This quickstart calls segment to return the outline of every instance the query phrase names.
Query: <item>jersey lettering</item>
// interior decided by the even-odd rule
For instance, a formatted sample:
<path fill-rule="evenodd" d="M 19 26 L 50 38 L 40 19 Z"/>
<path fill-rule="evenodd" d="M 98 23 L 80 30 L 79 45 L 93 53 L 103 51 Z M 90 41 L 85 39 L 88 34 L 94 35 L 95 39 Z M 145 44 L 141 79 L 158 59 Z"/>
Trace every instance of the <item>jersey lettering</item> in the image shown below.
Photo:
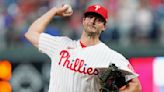
<path fill-rule="evenodd" d="M 62 50 L 60 53 L 60 60 L 58 64 L 63 66 L 64 67 L 76 72 L 77 72 L 90 75 L 98 75 L 98 70 L 95 68 L 94 70 L 92 67 L 88 67 L 87 69 L 86 65 L 88 64 L 85 64 L 83 59 L 76 58 L 76 59 L 71 61 L 70 59 L 70 55 L 68 51 L 66 50 Z"/>

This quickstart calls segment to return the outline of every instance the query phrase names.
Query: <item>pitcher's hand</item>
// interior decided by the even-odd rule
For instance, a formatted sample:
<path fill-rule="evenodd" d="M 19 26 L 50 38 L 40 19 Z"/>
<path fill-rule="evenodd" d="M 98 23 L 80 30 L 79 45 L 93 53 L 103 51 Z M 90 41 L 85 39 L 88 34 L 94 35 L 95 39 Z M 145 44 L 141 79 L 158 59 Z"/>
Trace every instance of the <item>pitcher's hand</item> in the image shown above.
<path fill-rule="evenodd" d="M 56 16 L 63 16 L 61 17 L 71 16 L 73 14 L 73 10 L 71 11 L 67 11 L 70 9 L 68 8 L 72 8 L 71 7 L 67 5 L 64 5 L 58 8 L 56 8 Z"/>
<path fill-rule="evenodd" d="M 141 84 L 140 83 L 138 79 L 139 78 L 134 78 L 133 80 L 132 78 L 128 85 L 124 86 L 120 88 L 119 92 L 141 92 L 142 90 Z"/>

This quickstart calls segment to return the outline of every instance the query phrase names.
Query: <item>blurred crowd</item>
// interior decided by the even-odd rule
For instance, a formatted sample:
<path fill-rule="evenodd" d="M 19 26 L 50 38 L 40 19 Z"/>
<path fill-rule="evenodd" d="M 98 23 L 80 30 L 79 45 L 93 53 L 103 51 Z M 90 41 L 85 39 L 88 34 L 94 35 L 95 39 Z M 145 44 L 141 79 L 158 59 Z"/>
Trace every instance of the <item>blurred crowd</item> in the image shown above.
<path fill-rule="evenodd" d="M 31 45 L 24 39 L 24 34 L 28 29 L 28 28 L 34 21 L 51 8 L 55 6 L 56 7 L 62 6 L 64 4 L 71 4 L 75 13 L 71 17 L 67 18 L 54 17 L 52 21 L 47 27 L 45 32 L 46 32 L 52 35 L 64 35 L 68 36 L 73 39 L 78 39 L 82 31 L 82 27 L 81 22 L 83 16 L 83 12 L 87 5 L 92 4 L 96 4 L 96 3 L 104 5 L 109 11 L 109 20 L 107 24 L 107 30 L 102 34 L 101 38 L 104 42 L 109 43 L 117 42 L 119 45 L 126 46 L 134 44 L 132 43 L 145 44 L 151 42 L 160 43 L 158 44 L 164 45 L 164 0 L 0 0 L 0 49 L 6 49 L 19 46 L 23 47 Z"/>

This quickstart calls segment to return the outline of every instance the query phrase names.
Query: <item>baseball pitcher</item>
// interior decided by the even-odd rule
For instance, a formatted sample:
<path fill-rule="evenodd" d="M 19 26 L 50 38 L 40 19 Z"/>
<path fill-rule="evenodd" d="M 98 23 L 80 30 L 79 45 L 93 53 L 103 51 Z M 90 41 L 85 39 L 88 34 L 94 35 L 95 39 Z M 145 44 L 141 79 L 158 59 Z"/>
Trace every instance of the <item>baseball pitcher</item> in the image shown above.
<path fill-rule="evenodd" d="M 46 13 L 39 18 L 29 27 L 28 32 L 25 33 L 25 37 L 35 46 L 43 53 L 47 54 L 50 58 L 52 62 L 51 63 L 50 77 L 49 92 L 110 92 L 114 91 L 125 92 L 141 92 L 141 88 L 138 78 L 137 80 L 138 75 L 134 71 L 128 60 L 119 53 L 113 50 L 106 45 L 102 42 L 101 42 L 99 38 L 101 34 L 101 32 L 105 31 L 106 27 L 106 23 L 108 19 L 108 11 L 103 6 L 96 4 L 98 5 L 92 5 L 87 8 L 84 13 L 83 20 L 82 18 L 83 31 L 79 40 L 73 40 L 68 37 L 64 36 L 52 36 L 48 34 L 44 33 L 46 27 L 53 18 L 54 16 L 58 16 L 62 17 L 71 16 L 73 12 L 70 6 L 66 5 L 59 7 L 55 7 L 51 9 Z M 111 69 L 111 65 L 113 65 L 112 67 Z"/>

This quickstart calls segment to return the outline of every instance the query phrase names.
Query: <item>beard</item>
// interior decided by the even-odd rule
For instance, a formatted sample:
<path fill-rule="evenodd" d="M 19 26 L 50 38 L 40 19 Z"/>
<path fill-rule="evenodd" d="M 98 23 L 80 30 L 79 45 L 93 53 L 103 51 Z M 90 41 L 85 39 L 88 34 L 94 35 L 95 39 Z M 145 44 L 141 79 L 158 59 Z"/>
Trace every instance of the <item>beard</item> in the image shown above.
<path fill-rule="evenodd" d="M 86 32 L 88 36 L 92 37 L 99 36 L 101 33 L 100 29 L 95 25 L 88 25 L 84 27 L 84 31 Z"/>

